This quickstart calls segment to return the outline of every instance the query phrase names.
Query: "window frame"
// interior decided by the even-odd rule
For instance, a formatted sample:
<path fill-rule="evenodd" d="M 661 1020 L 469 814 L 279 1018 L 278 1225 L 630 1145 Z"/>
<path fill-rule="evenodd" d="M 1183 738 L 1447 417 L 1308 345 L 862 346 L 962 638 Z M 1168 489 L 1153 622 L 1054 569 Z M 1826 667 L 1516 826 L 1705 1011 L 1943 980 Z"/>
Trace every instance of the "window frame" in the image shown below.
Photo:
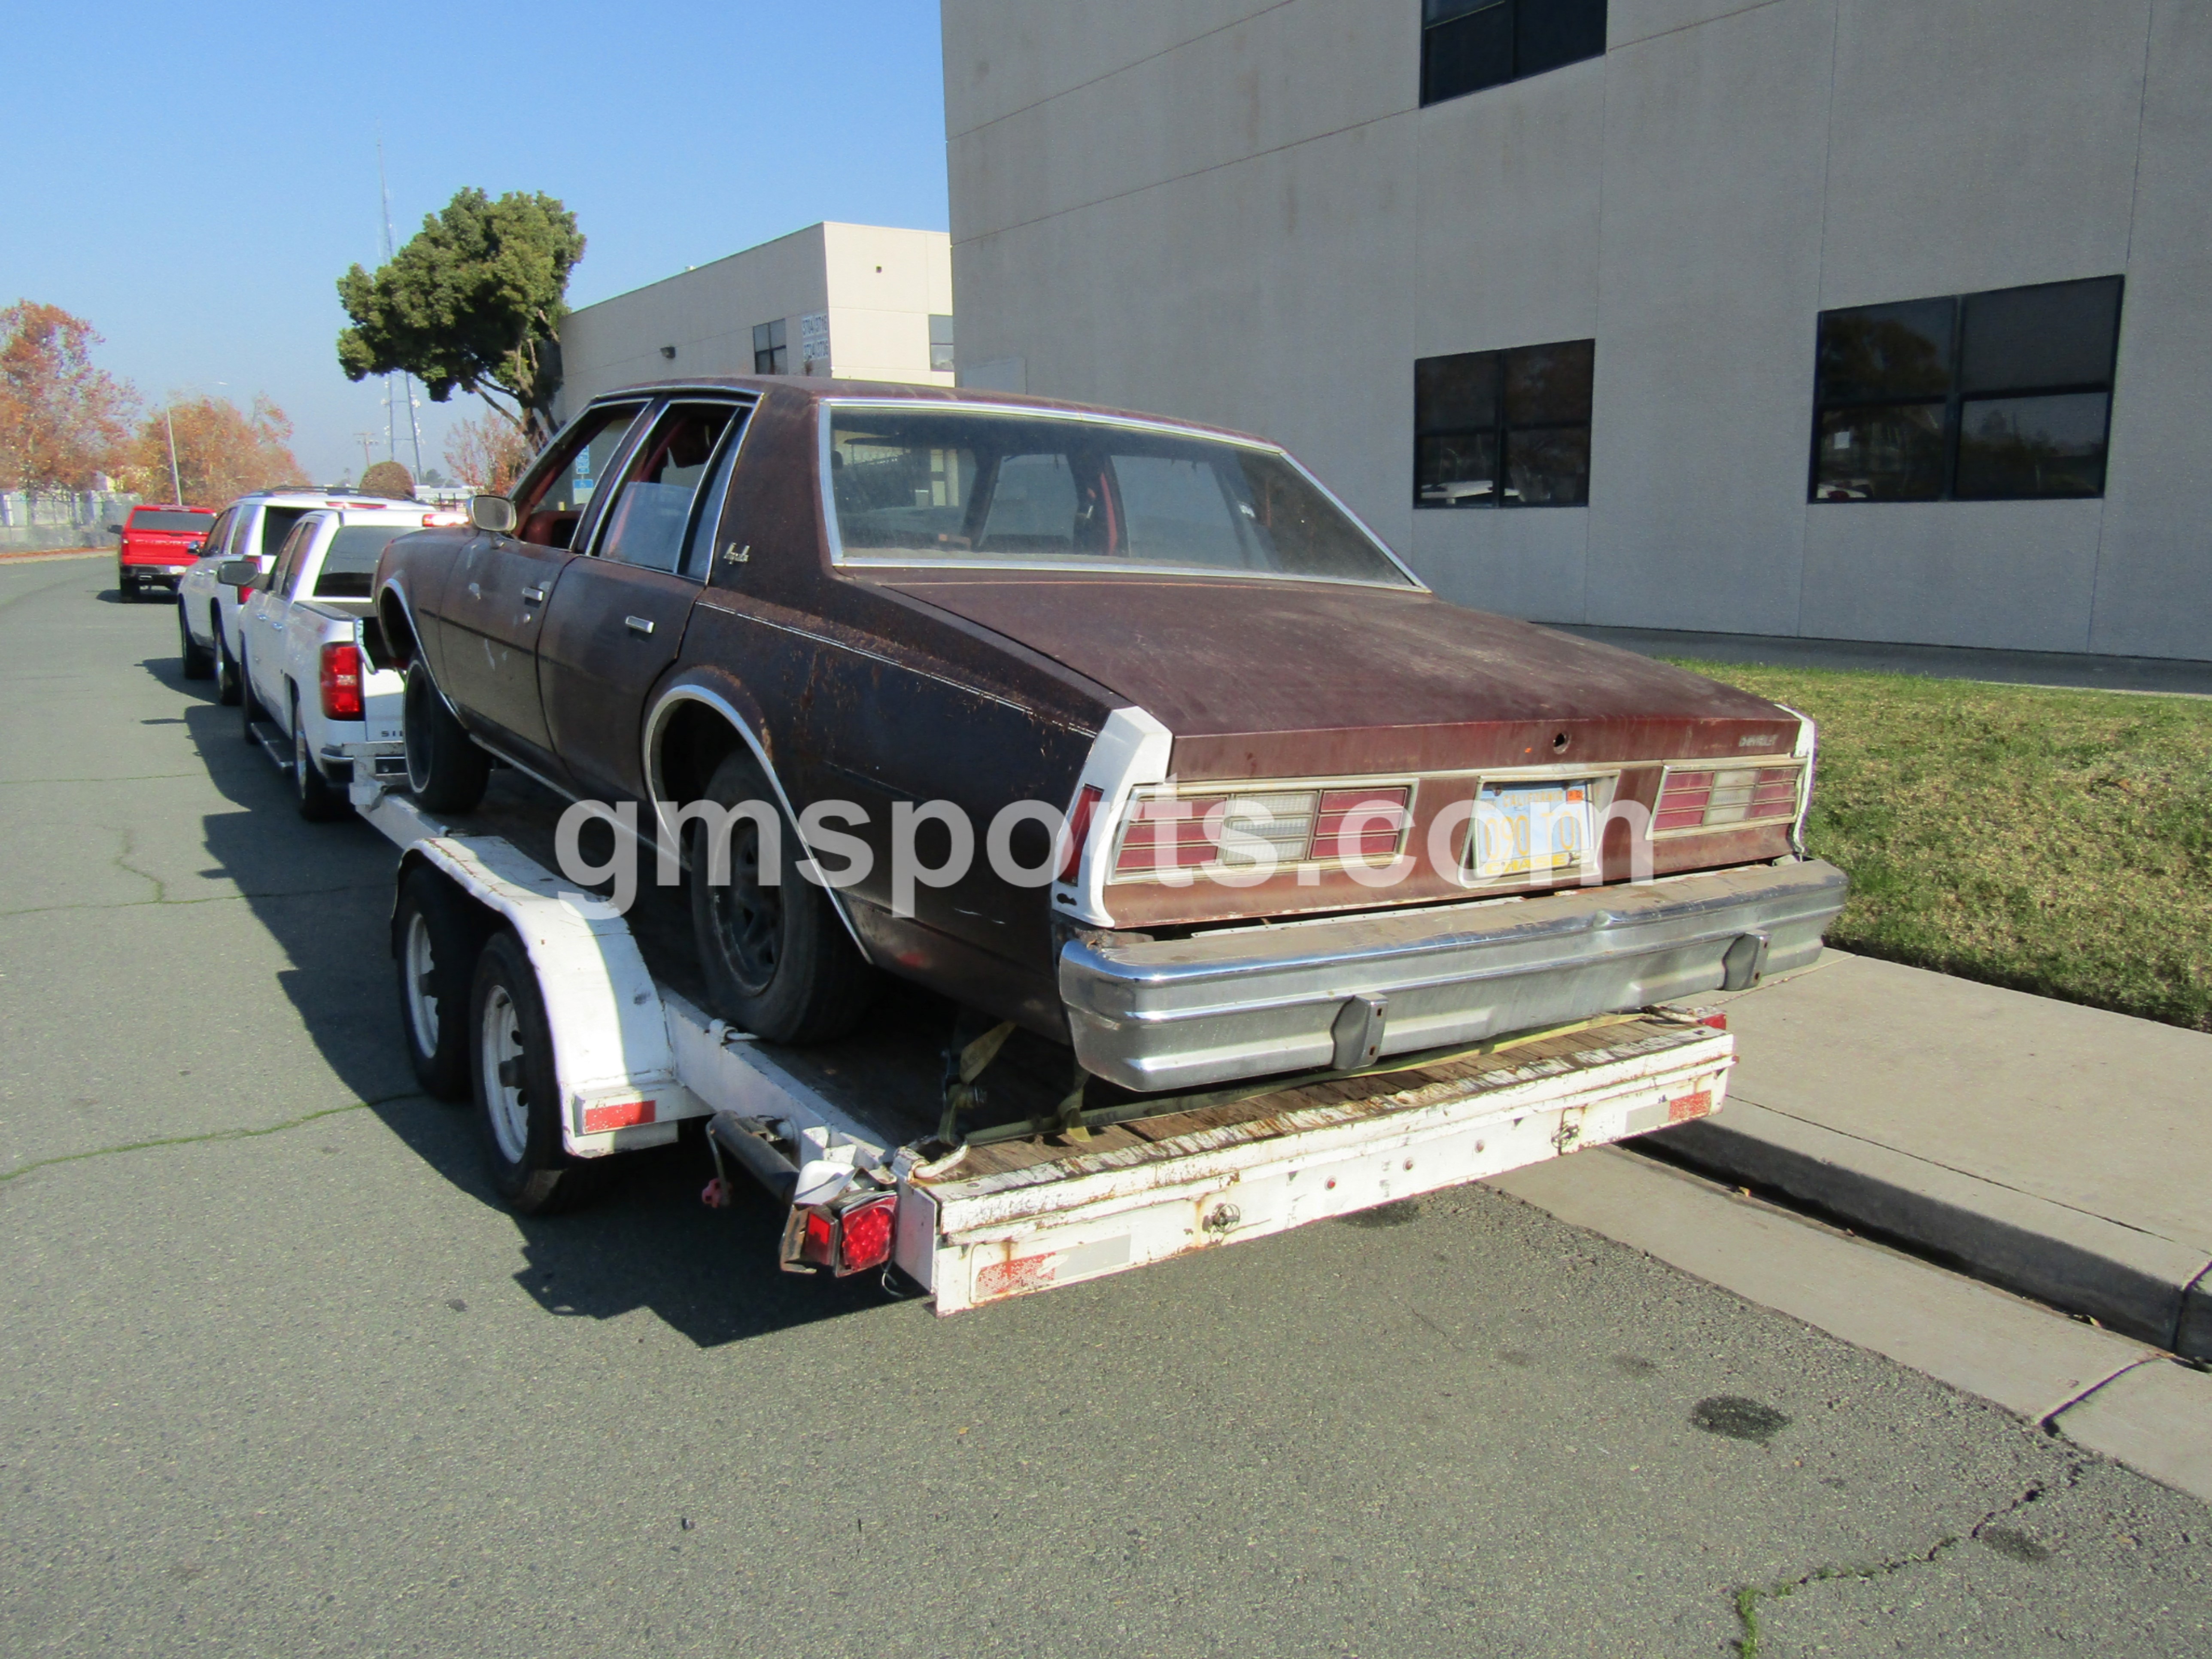
<path fill-rule="evenodd" d="M 702 468 L 699 484 L 686 511 L 684 527 L 678 541 L 678 562 L 672 569 L 608 556 L 605 546 L 607 530 L 615 508 L 610 504 L 589 526 L 588 544 L 580 555 L 599 560 L 607 566 L 686 579 L 704 585 L 709 571 L 691 569 L 691 557 L 706 496 L 726 493 L 729 473 L 722 471 L 726 457 L 734 470 L 734 448 L 741 444 L 757 403 L 754 398 L 677 392 L 643 409 L 634 425 L 636 436 L 625 442 L 619 461 L 620 477 L 607 499 L 613 504 L 635 480 L 629 475 L 671 415 L 682 409 L 706 404 L 728 405 L 730 419 L 716 438 Z"/>
<path fill-rule="evenodd" d="M 1595 51 L 1533 68 L 1523 67 L 1522 10 L 1532 0 L 1474 0 L 1474 3 L 1462 3 L 1448 16 L 1430 21 L 1430 10 L 1456 3 L 1456 0 L 1419 0 L 1421 42 L 1417 76 L 1417 107 L 1427 108 L 1604 57 L 1607 51 L 1610 0 L 1596 0 L 1598 46 Z M 1484 12 L 1501 10 L 1504 13 L 1510 71 L 1500 78 L 1448 93 L 1431 94 L 1431 46 L 1437 33 Z"/>
<path fill-rule="evenodd" d="M 1595 336 L 1460 353 L 1443 353 L 1415 360 L 1413 445 L 1412 489 L 1413 507 L 1423 511 L 1588 508 L 1592 468 L 1588 455 L 1588 435 L 1594 433 Z M 1511 374 L 1508 361 L 1518 354 L 1585 345 L 1590 349 L 1592 408 L 1589 417 L 1580 421 L 1513 421 L 1508 416 Z M 1510 435 L 1516 432 L 1583 432 L 1586 436 L 1582 498 L 1579 501 L 1508 500 L 1511 463 Z M 1419 377 L 1421 365 L 1455 358 L 1487 358 L 1492 364 L 1493 422 L 1487 426 L 1461 425 L 1428 429 L 1421 422 Z M 1496 459 L 1488 496 L 1457 501 L 1422 500 L 1421 447 L 1425 440 L 1467 436 L 1486 432 L 1494 435 Z"/>
<path fill-rule="evenodd" d="M 756 375 L 788 375 L 787 319 L 780 316 L 752 325 L 753 356 L 753 371 Z M 763 356 L 768 357 L 769 367 L 763 367 Z"/>
<path fill-rule="evenodd" d="M 2108 491 L 2112 408 L 2117 394 L 2118 359 L 2125 313 L 2125 274 L 2113 274 L 1833 308 L 1816 313 L 1813 408 L 1808 440 L 1807 504 L 1823 506 L 1928 505 L 1935 502 L 2102 500 Z M 1963 386 L 1969 306 L 1978 298 L 2093 283 L 2112 283 L 2114 294 L 2110 355 L 2102 380 L 2021 384 L 1967 392 Z M 1960 492 L 1958 483 L 1966 413 L 1974 404 L 2027 398 L 2099 394 L 2106 399 L 2099 485 L 2094 492 L 2028 495 Z M 1902 394 L 1893 392 L 1852 397 L 1826 398 L 1822 388 L 1822 341 L 1830 319 L 1902 304 L 1948 304 L 1951 316 L 1945 390 L 1942 393 Z M 1824 416 L 1834 411 L 1910 407 L 1942 410 L 1937 491 L 1930 495 L 1825 498 L 1820 494 Z"/>

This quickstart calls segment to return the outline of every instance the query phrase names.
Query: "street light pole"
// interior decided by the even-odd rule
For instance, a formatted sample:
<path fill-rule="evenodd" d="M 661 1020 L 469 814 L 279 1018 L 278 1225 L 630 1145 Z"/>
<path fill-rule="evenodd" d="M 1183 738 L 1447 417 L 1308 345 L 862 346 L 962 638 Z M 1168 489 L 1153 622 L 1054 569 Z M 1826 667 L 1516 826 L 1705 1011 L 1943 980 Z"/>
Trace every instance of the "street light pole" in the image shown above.
<path fill-rule="evenodd" d="M 185 504 L 179 471 L 172 409 L 165 406 L 164 412 L 165 427 L 167 436 L 168 455 L 173 483 L 173 499 L 180 506 Z"/>

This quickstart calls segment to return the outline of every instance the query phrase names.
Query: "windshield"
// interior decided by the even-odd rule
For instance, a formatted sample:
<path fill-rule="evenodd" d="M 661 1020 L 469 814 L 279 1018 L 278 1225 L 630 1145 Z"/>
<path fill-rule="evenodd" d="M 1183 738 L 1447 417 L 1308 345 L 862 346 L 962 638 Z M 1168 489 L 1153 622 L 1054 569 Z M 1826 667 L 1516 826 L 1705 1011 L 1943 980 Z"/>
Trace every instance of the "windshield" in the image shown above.
<path fill-rule="evenodd" d="M 132 530 L 196 533 L 206 532 L 216 516 L 213 513 L 173 510 L 154 510 L 140 508 L 133 511 L 128 525 Z"/>
<path fill-rule="evenodd" d="M 345 525 L 337 529 L 325 553 L 313 590 L 313 597 L 330 599 L 367 598 L 370 593 L 373 576 L 382 551 L 395 537 L 408 532 L 406 525 Z"/>
<path fill-rule="evenodd" d="M 1158 568 L 1304 577 L 1403 586 L 1413 585 L 1376 543 L 1281 454 L 1163 429 L 963 409 L 830 406 L 828 461 L 836 528 L 844 557 L 868 562 L 1090 568 Z"/>

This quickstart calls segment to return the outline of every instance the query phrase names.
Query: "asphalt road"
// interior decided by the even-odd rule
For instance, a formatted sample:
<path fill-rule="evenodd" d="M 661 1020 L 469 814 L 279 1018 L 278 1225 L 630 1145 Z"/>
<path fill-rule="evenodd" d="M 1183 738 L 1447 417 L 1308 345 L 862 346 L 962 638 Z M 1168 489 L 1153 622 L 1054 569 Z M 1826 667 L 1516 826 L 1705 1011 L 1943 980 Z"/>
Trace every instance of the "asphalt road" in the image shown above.
<path fill-rule="evenodd" d="M 310 826 L 206 687 L 179 678 L 171 609 L 118 603 L 101 560 L 0 568 L 0 1653 L 460 1655 L 1709 1655 L 1737 1652 L 1755 1617 L 1759 1654 L 2212 1654 L 2212 1510 L 1942 1386 L 1481 1188 L 944 1320 L 863 1285 L 824 1286 L 765 1270 L 775 1219 L 760 1203 L 716 1214 L 695 1201 L 704 1172 L 672 1154 L 644 1165 L 586 1213 L 524 1222 L 498 1208 L 479 1176 L 470 1117 L 410 1093 L 384 944 L 392 854 L 364 825 Z"/>

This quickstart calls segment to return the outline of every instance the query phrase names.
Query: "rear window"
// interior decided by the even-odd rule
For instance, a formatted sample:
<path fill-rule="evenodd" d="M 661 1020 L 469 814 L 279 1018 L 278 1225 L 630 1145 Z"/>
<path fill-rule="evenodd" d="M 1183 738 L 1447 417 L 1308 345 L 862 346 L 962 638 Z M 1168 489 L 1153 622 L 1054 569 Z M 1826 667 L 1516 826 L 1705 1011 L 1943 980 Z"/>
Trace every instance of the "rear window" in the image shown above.
<path fill-rule="evenodd" d="M 407 526 L 355 525 L 340 526 L 327 550 L 313 591 L 313 597 L 327 599 L 357 599 L 369 597 L 374 571 L 384 548 L 394 538 L 407 532 Z"/>
<path fill-rule="evenodd" d="M 259 551 L 261 556 L 273 559 L 281 549 L 291 529 L 310 508 L 299 507 L 271 507 L 264 509 Z"/>
<path fill-rule="evenodd" d="M 128 522 L 130 529 L 161 532 L 198 533 L 207 530 L 216 517 L 216 514 L 190 511 L 135 508 Z"/>
<path fill-rule="evenodd" d="M 1374 539 L 1286 458 L 1273 451 L 1157 428 L 934 406 L 830 406 L 826 438 L 830 493 L 843 558 L 853 561 L 967 566 L 1286 576 L 1404 587 L 1412 582 Z"/>

